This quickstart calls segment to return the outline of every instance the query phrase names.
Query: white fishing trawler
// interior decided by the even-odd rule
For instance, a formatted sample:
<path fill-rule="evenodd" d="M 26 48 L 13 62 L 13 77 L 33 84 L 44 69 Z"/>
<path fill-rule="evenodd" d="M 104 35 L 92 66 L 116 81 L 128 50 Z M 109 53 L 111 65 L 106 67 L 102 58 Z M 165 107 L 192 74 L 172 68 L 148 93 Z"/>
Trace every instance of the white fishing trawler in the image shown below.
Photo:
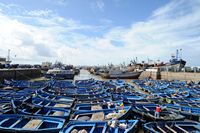
<path fill-rule="evenodd" d="M 49 78 L 53 77 L 57 79 L 74 79 L 74 76 L 75 74 L 73 70 L 66 70 L 58 68 L 53 68 L 55 69 L 49 69 L 45 75 L 48 79 Z"/>

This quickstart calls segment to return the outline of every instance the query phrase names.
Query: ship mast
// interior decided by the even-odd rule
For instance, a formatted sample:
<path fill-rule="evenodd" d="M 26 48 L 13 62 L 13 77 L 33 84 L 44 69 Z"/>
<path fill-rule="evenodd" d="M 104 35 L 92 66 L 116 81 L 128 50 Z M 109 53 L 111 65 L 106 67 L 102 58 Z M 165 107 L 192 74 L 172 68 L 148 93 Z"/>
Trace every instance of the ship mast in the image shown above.
<path fill-rule="evenodd" d="M 177 48 L 176 53 L 176 58 L 178 61 L 179 56 L 179 52 Z"/>
<path fill-rule="evenodd" d="M 10 49 L 8 49 L 7 61 L 10 61 Z"/>
<path fill-rule="evenodd" d="M 179 58 L 182 59 L 182 49 L 178 50 L 180 51 L 180 55 Z"/>

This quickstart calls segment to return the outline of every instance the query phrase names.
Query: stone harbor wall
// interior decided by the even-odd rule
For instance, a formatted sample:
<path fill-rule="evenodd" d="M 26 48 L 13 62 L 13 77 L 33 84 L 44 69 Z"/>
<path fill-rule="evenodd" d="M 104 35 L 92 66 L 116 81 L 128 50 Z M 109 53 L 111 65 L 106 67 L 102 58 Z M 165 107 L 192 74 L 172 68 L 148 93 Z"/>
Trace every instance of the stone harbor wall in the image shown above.
<path fill-rule="evenodd" d="M 153 79 L 157 79 L 172 80 L 182 80 L 189 81 L 189 80 L 197 82 L 198 81 L 200 81 L 200 73 L 198 73 L 192 72 L 194 73 L 188 72 L 168 72 L 152 71 L 144 71 L 144 73 L 143 71 L 139 77 L 139 79 L 149 78 Z"/>
<path fill-rule="evenodd" d="M 161 79 L 170 80 L 184 80 L 189 81 L 187 80 L 196 81 L 194 82 L 200 81 L 200 73 L 196 73 L 184 72 L 160 72 Z"/>
<path fill-rule="evenodd" d="M 154 79 L 154 80 L 159 79 L 159 73 L 158 72 L 148 71 L 144 71 L 144 73 L 143 71 L 139 77 L 139 79 L 149 78 Z"/>
<path fill-rule="evenodd" d="M 41 70 L 39 69 L 27 68 L 29 69 L 22 68 L 24 69 L 0 69 L 0 80 L 2 81 L 4 79 L 29 79 L 39 77 L 41 76 Z"/>

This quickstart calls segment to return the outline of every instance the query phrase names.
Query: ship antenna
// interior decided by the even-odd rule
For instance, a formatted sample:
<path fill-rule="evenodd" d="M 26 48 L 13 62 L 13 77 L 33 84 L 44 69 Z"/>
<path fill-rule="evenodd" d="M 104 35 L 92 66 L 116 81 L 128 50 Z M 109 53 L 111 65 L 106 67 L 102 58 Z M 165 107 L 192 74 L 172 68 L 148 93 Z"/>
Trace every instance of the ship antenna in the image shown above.
<path fill-rule="evenodd" d="M 138 58 L 136 56 L 136 65 L 138 62 Z"/>
<path fill-rule="evenodd" d="M 10 49 L 8 49 L 8 53 L 7 60 L 10 61 Z"/>
<path fill-rule="evenodd" d="M 180 54 L 179 58 L 182 59 L 182 49 L 180 49 Z"/>
<path fill-rule="evenodd" d="M 177 48 L 176 53 L 176 58 L 178 61 L 179 52 Z"/>

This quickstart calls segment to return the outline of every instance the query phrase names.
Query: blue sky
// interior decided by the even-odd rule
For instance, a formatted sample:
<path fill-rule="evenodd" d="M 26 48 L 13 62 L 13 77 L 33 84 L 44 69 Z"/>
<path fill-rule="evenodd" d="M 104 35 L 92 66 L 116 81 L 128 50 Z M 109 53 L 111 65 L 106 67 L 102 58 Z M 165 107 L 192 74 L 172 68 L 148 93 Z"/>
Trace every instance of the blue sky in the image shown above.
<path fill-rule="evenodd" d="M 200 0 L 135 0 L 39 0 L 1 0 L 0 5 L 0 47 L 1 56 L 6 56 L 7 50 L 11 48 L 11 56 L 14 63 L 40 63 L 43 61 L 53 61 L 58 60 L 67 63 L 77 65 L 89 65 L 113 63 L 118 64 L 125 61 L 127 63 L 137 56 L 140 61 L 149 59 L 156 60 L 167 61 L 172 53 L 177 49 L 183 49 L 183 58 L 187 60 L 188 65 L 200 65 L 198 61 L 200 54 L 200 46 L 199 42 L 200 38 Z"/>
<path fill-rule="evenodd" d="M 35 0 L 2 0 L 1 2 L 5 4 L 14 4 L 18 5 L 27 10 L 51 10 L 57 13 L 58 15 L 67 19 L 72 19 L 81 22 L 82 24 L 97 25 L 107 23 L 111 23 L 112 21 L 112 26 L 129 26 L 134 22 L 140 21 L 144 20 L 149 17 L 154 10 L 170 1 L 168 0 L 39 0 L 41 1 Z"/>

